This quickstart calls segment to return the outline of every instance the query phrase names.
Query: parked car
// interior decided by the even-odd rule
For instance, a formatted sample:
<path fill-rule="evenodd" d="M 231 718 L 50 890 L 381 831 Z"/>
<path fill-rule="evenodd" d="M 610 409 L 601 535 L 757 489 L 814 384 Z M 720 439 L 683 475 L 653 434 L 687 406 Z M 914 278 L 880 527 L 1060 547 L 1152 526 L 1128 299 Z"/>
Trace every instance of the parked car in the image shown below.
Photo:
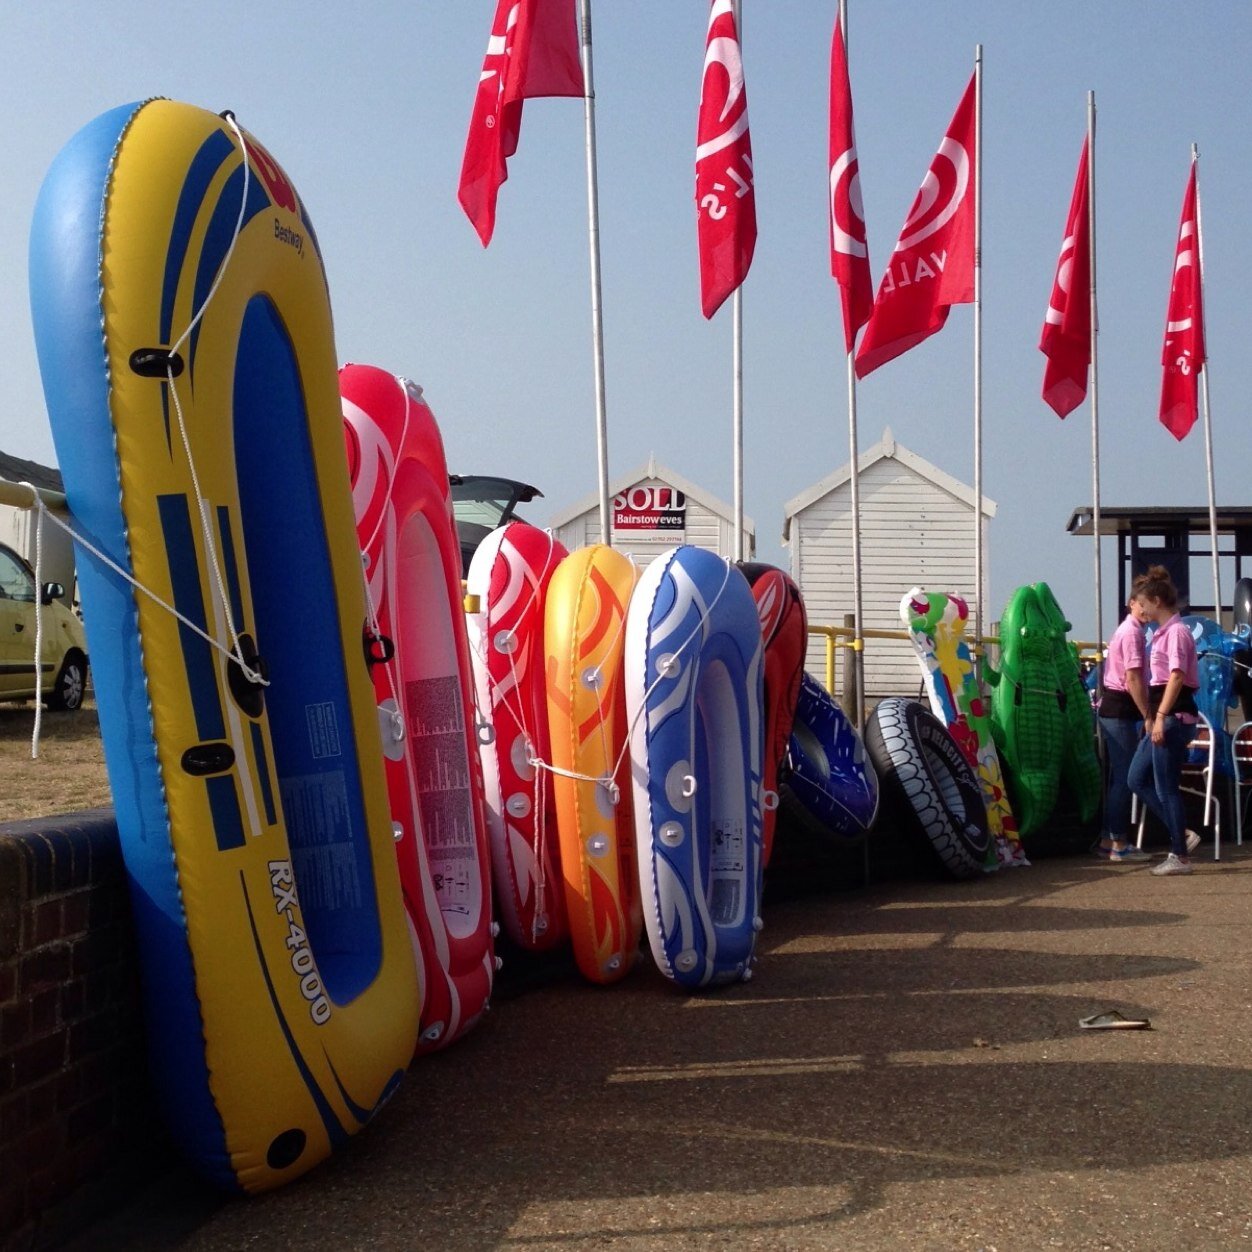
<path fill-rule="evenodd" d="M 24 701 L 36 697 L 36 611 L 42 605 L 43 630 L 41 658 L 43 700 L 49 709 L 68 710 L 80 708 L 85 694 L 88 670 L 88 657 L 83 626 L 74 612 L 61 601 L 66 589 L 60 583 L 47 583 L 37 591 L 35 576 L 29 564 L 12 548 L 0 542 L 0 701 Z"/>
<path fill-rule="evenodd" d="M 463 562 L 463 576 L 467 573 L 474 551 L 490 532 L 514 518 L 517 505 L 528 502 L 543 495 L 539 489 L 516 480 L 493 476 L 449 474 L 454 513 Z"/>

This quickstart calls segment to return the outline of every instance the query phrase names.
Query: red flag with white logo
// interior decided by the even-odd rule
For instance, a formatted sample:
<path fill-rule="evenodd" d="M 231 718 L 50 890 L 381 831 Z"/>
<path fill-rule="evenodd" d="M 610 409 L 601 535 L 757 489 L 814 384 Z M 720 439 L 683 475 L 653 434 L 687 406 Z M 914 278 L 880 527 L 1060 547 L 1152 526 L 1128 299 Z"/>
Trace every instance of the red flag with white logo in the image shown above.
<path fill-rule="evenodd" d="M 861 378 L 922 342 L 944 327 L 951 305 L 974 301 L 975 178 L 975 80 L 973 75 L 915 199 L 877 293 L 872 313 L 855 358 L 856 374 Z"/>
<path fill-rule="evenodd" d="M 523 99 L 547 96 L 581 97 L 585 94 L 573 0 L 499 0 L 470 122 L 457 198 L 486 247 L 494 231 L 497 194 L 507 177 L 507 160 L 516 150 L 520 134 Z"/>
<path fill-rule="evenodd" d="M 842 24 L 836 15 L 831 56 L 830 88 L 829 193 L 832 274 L 840 287 L 845 337 L 845 351 L 851 354 L 858 331 L 869 319 L 873 305 L 873 288 L 869 262 L 853 122 L 852 100 Z"/>
<path fill-rule="evenodd" d="M 703 72 L 696 152 L 696 193 L 702 312 L 710 319 L 727 297 L 744 281 L 752 261 L 757 233 L 751 145 L 743 68 L 732 0 L 712 0 Z"/>
<path fill-rule="evenodd" d="M 1168 309 L 1162 361 L 1164 369 L 1159 419 L 1179 441 L 1187 435 L 1197 419 L 1197 380 L 1206 360 L 1199 252 L 1199 230 L 1195 164 L 1193 160 L 1183 203 Z"/>
<path fill-rule="evenodd" d="M 1091 357 L 1091 316 L 1089 203 L 1088 196 L 1088 144 L 1084 141 L 1050 299 L 1038 348 L 1048 357 L 1043 380 L 1042 397 L 1062 419 L 1085 398 Z"/>

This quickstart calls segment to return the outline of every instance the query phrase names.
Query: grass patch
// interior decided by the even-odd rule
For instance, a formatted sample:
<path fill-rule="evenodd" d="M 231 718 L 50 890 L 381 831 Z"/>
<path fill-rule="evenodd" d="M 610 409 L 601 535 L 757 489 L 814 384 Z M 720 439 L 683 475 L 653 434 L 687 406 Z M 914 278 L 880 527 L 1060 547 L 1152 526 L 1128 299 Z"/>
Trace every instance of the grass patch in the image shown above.
<path fill-rule="evenodd" d="M 94 702 L 88 701 L 77 712 L 43 712 L 38 759 L 31 759 L 31 739 L 35 718 L 35 703 L 0 705 L 0 822 L 65 814 L 112 803 Z"/>

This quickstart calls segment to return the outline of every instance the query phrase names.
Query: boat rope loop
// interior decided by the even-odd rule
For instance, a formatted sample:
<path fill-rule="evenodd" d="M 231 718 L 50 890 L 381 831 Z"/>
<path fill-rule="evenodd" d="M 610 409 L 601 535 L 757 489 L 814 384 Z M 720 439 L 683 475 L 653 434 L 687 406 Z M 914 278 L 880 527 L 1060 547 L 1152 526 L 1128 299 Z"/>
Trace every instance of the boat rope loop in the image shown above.
<path fill-rule="evenodd" d="M 230 243 L 207 294 L 182 333 L 169 347 L 165 365 L 166 382 L 172 401 L 194 491 L 204 544 L 213 574 L 214 589 L 219 599 L 230 640 L 230 656 L 248 682 L 263 687 L 269 686 L 259 667 L 253 669 L 245 658 L 222 572 L 208 505 L 204 497 L 192 451 L 183 408 L 175 381 L 176 373 L 181 371 L 181 363 L 176 366 L 177 351 L 188 339 L 203 317 L 220 286 L 230 262 L 244 224 L 250 180 L 248 148 L 242 132 L 231 113 L 222 115 L 233 132 L 242 152 L 243 184 L 239 211 Z"/>
<path fill-rule="evenodd" d="M 530 763 L 538 770 L 543 770 L 579 781 L 595 783 L 605 787 L 615 807 L 620 798 L 620 789 L 615 780 L 629 750 L 634 731 L 640 718 L 646 714 L 649 698 L 662 682 L 675 677 L 681 671 L 680 656 L 700 634 L 729 583 L 732 566 L 726 561 L 723 581 L 708 606 L 698 610 L 698 621 L 683 641 L 674 649 L 658 660 L 656 677 L 646 689 L 634 716 L 629 723 L 621 748 L 611 769 L 601 776 L 588 775 L 564 770 L 531 756 Z M 684 796 L 690 797 L 695 791 L 695 778 L 687 774 L 684 778 Z"/>
<path fill-rule="evenodd" d="M 612 768 L 606 774 L 594 775 L 563 769 L 532 754 L 527 759 L 533 768 L 562 776 L 577 782 L 588 782 L 604 787 L 611 806 L 616 808 L 621 798 L 621 788 L 615 779 L 623 758 L 620 753 Z M 604 700 L 597 702 L 597 727 L 601 742 L 602 755 L 607 760 L 610 755 L 609 730 L 606 719 Z M 579 676 L 582 682 L 591 689 L 598 689 L 604 677 L 600 666 L 590 666 Z M 603 653 L 607 656 L 612 656 L 625 629 L 626 613 L 624 609 L 613 637 Z M 634 566 L 635 560 L 634 554 L 627 554 L 627 558 Z M 629 744 L 629 733 L 625 742 Z"/>
<path fill-rule="evenodd" d="M 396 467 L 392 466 L 392 471 L 387 478 L 378 517 L 369 537 L 361 547 L 362 565 L 361 569 L 367 613 L 367 638 L 372 643 L 376 641 L 383 645 L 381 655 L 369 655 L 370 666 L 382 663 L 396 708 L 389 711 L 390 724 L 397 744 L 407 737 L 395 659 L 396 649 L 393 641 L 383 634 L 369 578 L 369 554 L 378 538 L 380 530 L 392 515 L 392 500 L 396 476 Z M 395 447 L 401 451 L 405 446 L 410 423 L 412 400 L 421 396 L 421 388 L 406 378 L 396 375 L 394 379 L 404 396 L 405 406 L 400 435 Z"/>
<path fill-rule="evenodd" d="M 238 655 L 180 612 L 157 593 L 142 583 L 103 551 L 55 513 L 36 495 L 36 503 L 31 507 L 37 510 L 37 580 L 39 576 L 38 567 L 41 560 L 39 530 L 40 523 L 45 516 L 64 531 L 78 545 L 130 585 L 172 616 L 181 624 L 226 658 L 229 662 L 238 663 Z M 263 685 L 268 685 L 268 681 L 261 679 Z M 19 485 L 31 487 L 25 482 Z"/>
<path fill-rule="evenodd" d="M 367 567 L 369 558 L 366 552 L 361 551 L 361 567 L 362 584 L 366 609 L 366 636 L 370 644 L 378 643 L 381 647 L 381 653 L 376 657 L 371 653 L 367 653 L 368 665 L 382 664 L 392 693 L 394 708 L 390 710 L 379 709 L 387 714 L 395 743 L 402 743 L 406 737 L 406 725 L 400 705 L 399 687 L 394 669 L 395 643 L 383 634 L 369 579 Z"/>

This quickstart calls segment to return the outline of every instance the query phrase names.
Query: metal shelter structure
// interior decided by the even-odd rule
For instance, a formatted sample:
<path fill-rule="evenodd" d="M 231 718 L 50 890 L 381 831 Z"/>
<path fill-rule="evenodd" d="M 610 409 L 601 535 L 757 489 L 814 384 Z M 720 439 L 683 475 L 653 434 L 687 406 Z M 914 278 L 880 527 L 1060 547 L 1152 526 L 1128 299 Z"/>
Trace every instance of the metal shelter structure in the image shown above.
<path fill-rule="evenodd" d="M 1154 563 L 1166 566 L 1189 612 L 1210 616 L 1227 624 L 1229 620 L 1229 604 L 1223 607 L 1223 616 L 1215 611 L 1216 606 L 1192 599 L 1192 559 L 1212 560 L 1209 507 L 1171 506 L 1117 507 L 1101 505 L 1099 534 L 1103 537 L 1116 535 L 1118 546 L 1118 606 L 1125 605 L 1132 577 Z M 1234 575 L 1228 582 L 1224 571 L 1223 586 L 1233 587 L 1234 581 L 1252 573 L 1252 506 L 1219 507 L 1216 512 L 1219 558 Z M 1089 537 L 1093 535 L 1093 508 L 1089 505 L 1075 508 L 1067 524 L 1068 533 Z M 1197 588 L 1207 586 L 1207 580 L 1202 575 L 1195 580 Z"/>

